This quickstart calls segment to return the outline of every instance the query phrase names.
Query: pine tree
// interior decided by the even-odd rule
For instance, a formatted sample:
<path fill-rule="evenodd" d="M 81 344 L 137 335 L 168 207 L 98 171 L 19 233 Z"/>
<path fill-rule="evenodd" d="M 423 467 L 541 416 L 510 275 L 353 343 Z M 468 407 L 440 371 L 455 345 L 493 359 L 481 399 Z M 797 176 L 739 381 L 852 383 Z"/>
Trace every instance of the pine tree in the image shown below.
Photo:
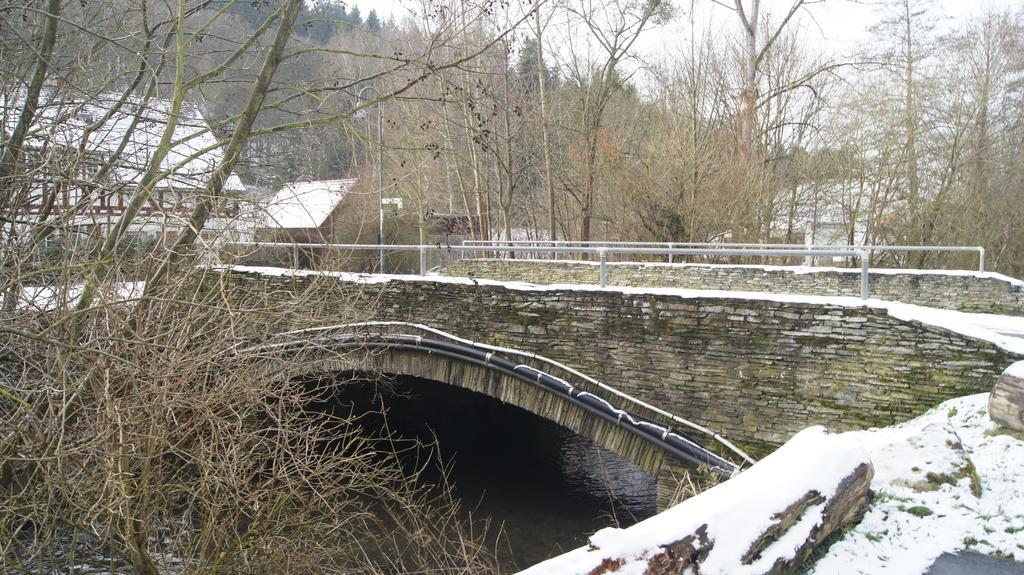
<path fill-rule="evenodd" d="M 366 26 L 370 32 L 374 33 L 379 32 L 381 28 L 381 24 L 376 12 L 374 9 L 371 9 L 366 19 Z"/>

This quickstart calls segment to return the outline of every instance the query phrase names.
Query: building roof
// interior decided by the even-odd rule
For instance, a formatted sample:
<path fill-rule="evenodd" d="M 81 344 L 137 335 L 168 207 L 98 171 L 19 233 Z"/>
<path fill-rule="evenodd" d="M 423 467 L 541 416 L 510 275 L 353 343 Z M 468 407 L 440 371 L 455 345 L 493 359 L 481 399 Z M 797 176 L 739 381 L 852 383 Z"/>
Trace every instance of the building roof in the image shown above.
<path fill-rule="evenodd" d="M 297 182 L 285 184 L 264 206 L 263 227 L 296 229 L 319 228 L 351 189 L 358 180 L 354 179 L 345 179 Z"/>
<path fill-rule="evenodd" d="M 130 137 L 111 176 L 119 183 L 126 184 L 139 183 L 150 159 L 160 140 L 170 114 L 171 102 L 151 97 L 148 101 L 132 96 L 126 100 L 123 106 L 89 135 L 85 148 L 86 153 L 105 160 L 117 150 L 126 134 Z M 120 94 L 104 94 L 87 98 L 57 90 L 44 90 L 36 117 L 25 143 L 26 149 L 77 149 L 81 143 L 87 128 L 103 119 L 120 98 Z M 196 105 L 185 102 L 174 130 L 172 147 L 160 167 L 171 174 L 158 184 L 158 188 L 202 189 L 223 157 L 223 151 L 209 125 Z M 0 95 L 0 108 L 6 133 L 12 132 L 21 109 L 24 91 Z M 225 182 L 225 191 L 245 192 L 245 187 L 233 172 Z M 132 131 L 132 120 L 138 116 L 140 120 Z"/>

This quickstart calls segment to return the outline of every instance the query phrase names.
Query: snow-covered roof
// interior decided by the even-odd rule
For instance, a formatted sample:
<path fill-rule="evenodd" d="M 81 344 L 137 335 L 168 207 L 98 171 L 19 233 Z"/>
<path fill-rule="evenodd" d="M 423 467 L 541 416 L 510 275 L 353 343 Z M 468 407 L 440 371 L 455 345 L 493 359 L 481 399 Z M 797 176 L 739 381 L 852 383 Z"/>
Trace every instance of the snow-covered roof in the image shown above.
<path fill-rule="evenodd" d="M 131 184 L 140 182 L 170 116 L 171 103 L 167 100 L 132 96 L 96 129 L 88 135 L 85 152 L 104 161 L 117 150 L 127 134 L 128 142 L 111 174 L 117 183 Z M 41 95 L 37 114 L 26 140 L 26 149 L 73 150 L 79 148 L 88 127 L 100 121 L 119 101 L 121 94 L 105 94 L 89 97 L 79 94 L 68 94 L 58 90 L 45 90 Z M 223 157 L 223 150 L 197 105 L 185 102 L 173 133 L 173 145 L 160 167 L 171 174 L 158 184 L 158 188 L 202 189 Z M 0 94 L 0 112 L 6 133 L 13 131 L 22 107 L 24 91 Z M 245 192 L 245 187 L 233 172 L 225 182 L 225 191 Z M 132 130 L 132 122 L 137 115 L 141 119 Z"/>
<path fill-rule="evenodd" d="M 263 222 L 264 227 L 296 229 L 317 228 L 321 226 L 356 182 L 356 178 L 331 180 L 296 182 L 288 183 L 271 198 L 263 208 L 264 213 Z"/>

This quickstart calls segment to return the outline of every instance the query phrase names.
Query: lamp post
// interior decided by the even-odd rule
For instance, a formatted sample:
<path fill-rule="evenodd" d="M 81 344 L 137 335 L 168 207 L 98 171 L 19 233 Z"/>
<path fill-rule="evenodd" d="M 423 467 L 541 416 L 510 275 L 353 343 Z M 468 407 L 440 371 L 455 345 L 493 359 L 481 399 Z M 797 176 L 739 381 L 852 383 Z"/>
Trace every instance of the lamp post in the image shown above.
<path fill-rule="evenodd" d="M 377 166 L 379 201 L 379 216 L 378 245 L 380 246 L 379 259 L 379 273 L 385 273 L 384 242 L 383 173 L 383 134 L 382 111 L 382 102 L 378 101 L 376 104 L 377 111 L 378 143 L 378 157 Z M 372 86 L 365 86 L 357 93 L 357 100 L 365 100 L 364 93 L 368 90 L 372 91 L 375 97 L 380 98 L 380 94 L 378 90 Z M 369 138 L 370 127 L 369 114 L 367 114 L 367 137 Z"/>

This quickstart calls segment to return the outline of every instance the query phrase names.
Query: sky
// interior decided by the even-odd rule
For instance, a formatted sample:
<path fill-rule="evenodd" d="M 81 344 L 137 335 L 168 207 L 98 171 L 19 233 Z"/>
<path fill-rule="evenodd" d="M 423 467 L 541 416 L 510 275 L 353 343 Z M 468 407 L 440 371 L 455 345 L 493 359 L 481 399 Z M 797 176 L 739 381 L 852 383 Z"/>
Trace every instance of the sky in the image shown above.
<path fill-rule="evenodd" d="M 869 30 L 881 17 L 883 0 L 824 0 L 801 10 L 789 26 L 798 29 L 806 44 L 840 60 L 848 59 L 874 39 Z M 943 16 L 942 24 L 952 31 L 975 15 L 983 13 L 989 7 L 998 9 L 1014 5 L 1024 5 L 1024 0 L 935 0 L 937 12 Z M 674 21 L 641 39 L 638 49 L 654 56 L 672 54 L 673 48 L 688 39 L 689 25 L 683 17 L 676 17 Z M 709 31 L 723 29 L 735 34 L 739 32 L 738 18 L 735 13 L 708 0 L 693 0 L 698 23 L 703 22 Z M 762 0 L 761 13 L 770 15 L 772 22 L 779 22 L 792 4 L 792 0 Z M 689 8 L 692 0 L 672 0 L 678 12 Z M 744 5 L 749 6 L 750 0 L 744 0 Z"/>
<path fill-rule="evenodd" d="M 799 23 L 809 41 L 821 45 L 824 50 L 840 55 L 851 52 L 871 38 L 868 29 L 878 18 L 880 0 L 825 0 L 809 7 L 802 16 Z M 1024 5 L 1024 0 L 936 0 L 938 8 L 948 17 L 948 25 L 954 27 L 971 16 L 982 12 L 989 7 L 998 8 Z M 674 22 L 645 34 L 639 47 L 640 51 L 653 54 L 664 53 L 664 49 L 685 36 L 687 26 L 682 18 L 677 17 Z M 347 0 L 347 4 L 358 6 L 364 15 L 374 8 L 384 21 L 389 17 L 399 22 L 409 14 L 411 8 L 419 5 L 419 0 Z M 735 15 L 727 9 L 717 6 L 710 0 L 694 0 L 700 21 L 710 28 L 730 27 L 735 24 Z M 781 15 L 791 4 L 793 0 L 762 0 L 762 11 Z M 689 9 L 692 0 L 672 0 L 679 14 Z M 745 5 L 749 5 L 749 0 L 744 0 Z M 722 0 L 728 4 L 732 0 Z"/>
<path fill-rule="evenodd" d="M 881 18 L 882 6 L 892 0 L 808 0 L 808 4 L 788 26 L 787 30 L 798 30 L 803 42 L 813 51 L 818 49 L 827 61 L 854 61 L 861 50 L 875 40 L 868 29 Z M 686 13 L 693 11 L 698 34 L 708 33 L 714 35 L 724 33 L 738 39 L 740 26 L 736 13 L 718 4 L 732 4 L 733 0 L 671 0 L 676 16 L 670 23 L 646 30 L 631 50 L 631 58 L 623 62 L 622 69 L 630 72 L 634 84 L 644 93 L 652 77 L 645 69 L 648 64 L 659 66 L 671 63 L 675 54 L 684 54 L 689 43 L 690 23 Z M 933 0 L 942 24 L 948 32 L 960 27 L 972 17 L 991 9 L 1024 8 L 1024 0 Z M 392 20 L 399 22 L 408 18 L 423 0 L 343 0 L 350 6 L 358 6 L 363 15 L 374 9 L 383 21 Z M 761 15 L 767 14 L 773 22 L 779 22 L 795 0 L 761 0 Z M 548 29 L 546 38 L 551 49 L 563 51 L 565 28 L 556 26 Z M 579 3 L 589 1 L 597 4 L 605 0 L 547 0 L 549 4 L 553 2 Z M 526 6 L 533 0 L 513 0 L 512 5 Z M 467 3 L 480 3 L 488 0 L 467 0 Z M 752 0 L 743 0 L 744 5 L 749 7 Z M 576 32 L 572 37 L 581 38 Z"/>

